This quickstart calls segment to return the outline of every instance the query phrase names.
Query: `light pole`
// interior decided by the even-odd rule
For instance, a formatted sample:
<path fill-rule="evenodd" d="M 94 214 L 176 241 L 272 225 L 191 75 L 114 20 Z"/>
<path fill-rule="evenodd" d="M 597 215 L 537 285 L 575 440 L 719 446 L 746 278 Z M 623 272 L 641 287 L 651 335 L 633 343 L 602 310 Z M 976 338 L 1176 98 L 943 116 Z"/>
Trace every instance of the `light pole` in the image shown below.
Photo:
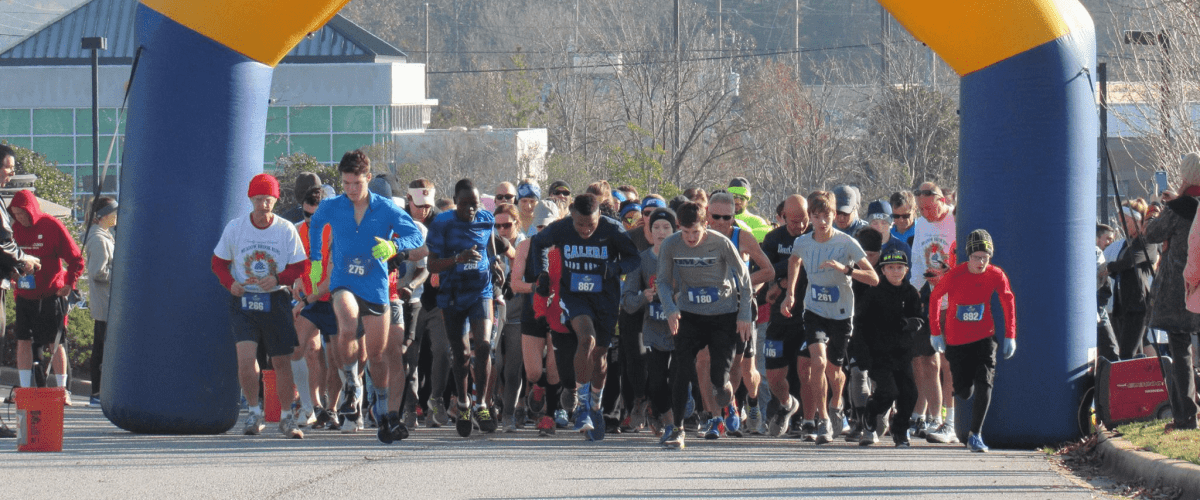
<path fill-rule="evenodd" d="M 83 37 L 81 41 L 81 48 L 91 51 L 92 131 L 92 148 L 94 191 L 94 197 L 98 197 L 101 190 L 102 182 L 100 175 L 98 161 L 98 138 L 99 134 L 98 125 L 98 74 L 99 58 L 98 51 L 107 50 L 107 41 L 105 37 Z M 91 218 L 90 212 L 88 218 L 89 222 Z"/>

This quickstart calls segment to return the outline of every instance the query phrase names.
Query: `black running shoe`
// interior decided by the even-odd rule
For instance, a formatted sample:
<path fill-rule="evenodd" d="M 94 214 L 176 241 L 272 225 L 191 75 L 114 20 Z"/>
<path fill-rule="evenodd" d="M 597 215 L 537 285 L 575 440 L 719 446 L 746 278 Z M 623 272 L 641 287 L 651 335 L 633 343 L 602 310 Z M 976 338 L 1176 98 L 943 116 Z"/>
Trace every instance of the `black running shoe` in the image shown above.
<path fill-rule="evenodd" d="M 391 427 L 389 419 L 389 415 L 384 414 L 379 420 L 377 436 L 380 441 L 385 444 L 390 444 L 394 441 L 394 437 L 391 432 Z"/>
<path fill-rule="evenodd" d="M 405 439 L 409 436 L 409 430 L 398 412 L 389 412 L 387 416 L 389 424 L 389 431 L 393 438 L 397 441 Z"/>
<path fill-rule="evenodd" d="M 472 430 L 472 411 L 468 408 L 458 408 L 456 417 L 455 425 L 457 433 L 462 437 L 469 437 Z"/>

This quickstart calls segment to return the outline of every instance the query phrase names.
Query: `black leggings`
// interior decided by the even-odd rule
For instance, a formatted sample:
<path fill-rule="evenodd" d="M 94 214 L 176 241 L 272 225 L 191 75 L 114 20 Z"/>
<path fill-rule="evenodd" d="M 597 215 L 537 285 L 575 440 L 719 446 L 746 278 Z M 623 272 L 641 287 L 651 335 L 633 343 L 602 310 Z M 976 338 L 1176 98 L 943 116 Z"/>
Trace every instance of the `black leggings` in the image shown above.
<path fill-rule="evenodd" d="M 645 354 L 645 363 L 647 372 L 646 387 L 646 394 L 649 399 L 652 411 L 657 416 L 665 414 L 672 406 L 670 376 L 673 369 L 673 356 L 671 351 L 662 351 L 652 348 Z"/>
<path fill-rule="evenodd" d="M 92 349 L 92 354 L 90 359 L 91 391 L 93 395 L 99 395 L 101 388 L 101 376 L 107 325 L 107 321 L 94 321 L 94 335 Z"/>
<path fill-rule="evenodd" d="M 997 343 L 992 336 L 968 344 L 947 346 L 945 354 L 949 362 L 953 381 L 954 395 L 964 401 L 974 397 L 970 431 L 979 436 L 990 404 L 995 375 L 996 353 Z"/>
<path fill-rule="evenodd" d="M 643 311 L 640 310 L 632 314 L 622 311 L 619 320 L 620 343 L 619 341 L 621 371 L 622 375 L 621 394 L 624 407 L 630 409 L 634 407 L 635 402 L 646 396 L 647 372 L 647 364 L 646 357 L 648 349 L 644 347 L 642 333 Z"/>

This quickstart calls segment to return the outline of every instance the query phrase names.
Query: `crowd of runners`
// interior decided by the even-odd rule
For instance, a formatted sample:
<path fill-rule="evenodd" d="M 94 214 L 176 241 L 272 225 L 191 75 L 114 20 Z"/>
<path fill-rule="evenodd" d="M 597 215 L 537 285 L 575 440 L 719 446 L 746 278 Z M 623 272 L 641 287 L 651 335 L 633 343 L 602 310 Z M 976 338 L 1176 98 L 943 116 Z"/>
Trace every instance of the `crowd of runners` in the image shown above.
<path fill-rule="evenodd" d="M 909 446 L 912 438 L 955 444 L 955 399 L 973 405 L 967 448 L 986 452 L 980 433 L 990 400 L 997 354 L 1010 358 L 1016 349 L 1013 298 L 1005 273 L 990 263 L 994 247 L 987 231 L 972 231 L 965 246 L 969 262 L 957 264 L 953 205 L 933 182 L 868 203 L 861 218 L 859 191 L 850 185 L 785 198 L 767 220 L 747 210 L 754 197 L 746 178 L 710 193 L 695 187 L 672 199 L 598 181 L 579 193 L 560 180 L 544 189 L 534 180 L 500 184 L 490 191 L 460 179 L 444 199 L 429 179 L 411 180 L 403 197 L 393 197 L 390 180 L 372 175 L 370 159 L 358 150 L 345 154 L 338 167 L 343 195 L 332 196 L 313 173 L 296 179 L 297 207 L 278 217 L 279 181 L 264 173 L 248 185 L 253 211 L 228 223 L 212 256 L 212 270 L 227 290 L 241 386 L 249 410 L 241 432 L 258 435 L 265 426 L 260 397 L 260 366 L 268 361 L 274 372 L 274 394 L 285 407 L 278 429 L 287 437 L 302 438 L 306 429 L 351 433 L 373 428 L 384 444 L 404 439 L 417 427 L 454 426 L 459 436 L 497 432 L 578 433 L 591 442 L 611 433 L 636 434 L 670 448 L 683 448 L 689 435 L 710 440 L 754 434 L 797 437 L 820 445 L 842 437 L 867 447 L 888 436 L 896 446 Z M 994 294 L 1003 308 L 1002 341 L 997 343 L 991 309 Z"/>

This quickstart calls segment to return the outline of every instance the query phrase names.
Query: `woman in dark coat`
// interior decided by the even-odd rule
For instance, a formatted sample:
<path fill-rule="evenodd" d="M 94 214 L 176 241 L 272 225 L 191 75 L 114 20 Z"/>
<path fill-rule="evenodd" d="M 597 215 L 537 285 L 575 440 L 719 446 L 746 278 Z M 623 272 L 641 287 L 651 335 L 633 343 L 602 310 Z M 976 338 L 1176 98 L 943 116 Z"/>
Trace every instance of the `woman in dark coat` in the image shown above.
<path fill-rule="evenodd" d="M 1144 236 L 1148 243 L 1163 243 L 1162 257 L 1151 291 L 1153 299 L 1150 326 L 1167 331 L 1173 361 L 1172 370 L 1173 387 L 1170 395 L 1175 427 L 1179 429 L 1197 429 L 1196 389 L 1191 358 L 1192 337 L 1200 331 L 1200 315 L 1188 311 L 1185 306 L 1185 287 L 1183 274 L 1188 252 L 1188 236 L 1199 203 L 1196 197 L 1200 195 L 1200 155 L 1193 152 L 1185 156 L 1180 169 L 1181 183 L 1180 196 L 1168 203 L 1160 216 L 1150 221 L 1145 227 Z"/>

